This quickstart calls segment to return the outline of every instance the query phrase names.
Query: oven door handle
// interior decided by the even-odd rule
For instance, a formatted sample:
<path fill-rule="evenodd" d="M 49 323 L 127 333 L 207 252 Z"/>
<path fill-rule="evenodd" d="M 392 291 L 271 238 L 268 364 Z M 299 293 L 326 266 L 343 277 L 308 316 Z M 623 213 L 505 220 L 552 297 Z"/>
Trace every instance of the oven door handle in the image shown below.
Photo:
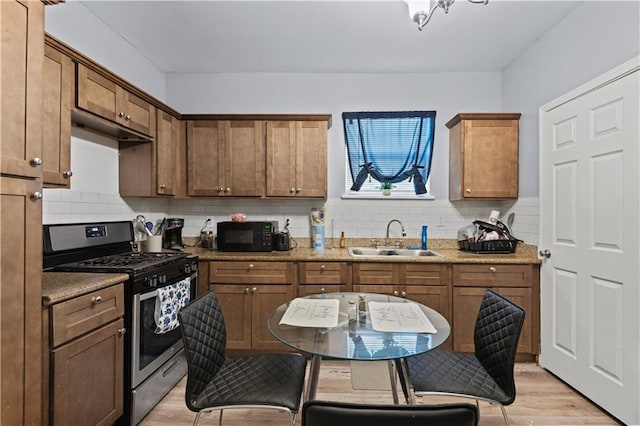
<path fill-rule="evenodd" d="M 138 294 L 135 295 L 136 303 L 147 300 L 151 298 L 157 297 L 158 293 L 157 289 L 149 292 Z M 194 280 L 198 279 L 197 278 L 197 273 L 194 273 L 189 276 L 191 283 L 189 284 L 193 285 Z M 167 285 L 171 285 L 173 284 L 181 281 L 182 280 L 178 280 L 174 282 Z M 164 287 L 166 286 L 161 286 Z"/>

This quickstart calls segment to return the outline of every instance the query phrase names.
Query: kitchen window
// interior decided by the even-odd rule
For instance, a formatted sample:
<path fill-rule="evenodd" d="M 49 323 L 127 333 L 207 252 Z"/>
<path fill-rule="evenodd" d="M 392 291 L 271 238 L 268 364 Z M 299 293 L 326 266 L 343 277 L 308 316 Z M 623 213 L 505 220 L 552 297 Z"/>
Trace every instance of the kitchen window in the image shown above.
<path fill-rule="evenodd" d="M 345 181 L 346 185 L 344 198 L 376 198 L 390 195 L 395 198 L 433 198 L 429 193 L 429 176 L 434 143 L 435 111 L 397 111 L 393 112 L 346 112 L 342 114 L 343 119 L 346 153 Z"/>

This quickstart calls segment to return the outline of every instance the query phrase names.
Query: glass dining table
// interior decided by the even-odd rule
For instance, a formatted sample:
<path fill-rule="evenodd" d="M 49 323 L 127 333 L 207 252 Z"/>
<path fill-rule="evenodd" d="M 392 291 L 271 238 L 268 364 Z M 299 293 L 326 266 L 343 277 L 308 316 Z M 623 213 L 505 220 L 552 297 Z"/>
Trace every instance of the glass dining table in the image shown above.
<path fill-rule="evenodd" d="M 387 295 L 367 293 L 335 292 L 307 296 L 301 299 L 338 299 L 338 321 L 336 327 L 323 327 L 297 326 L 280 323 L 291 302 L 283 304 L 270 313 L 268 320 L 268 327 L 273 336 L 283 343 L 297 350 L 311 355 L 311 360 L 309 376 L 304 394 L 304 401 L 315 399 L 321 362 L 323 358 L 356 361 L 388 361 L 388 365 L 394 403 L 398 404 L 396 373 L 396 368 L 402 382 L 407 384 L 406 358 L 432 350 L 446 341 L 450 334 L 450 326 L 447 320 L 436 310 L 414 301 L 403 298 Z M 350 300 L 357 305 L 361 296 L 368 302 L 414 303 L 426 316 L 436 332 L 378 331 L 374 329 L 369 308 L 363 316 L 356 314 L 358 318 L 354 321 L 349 321 L 348 310 Z"/>

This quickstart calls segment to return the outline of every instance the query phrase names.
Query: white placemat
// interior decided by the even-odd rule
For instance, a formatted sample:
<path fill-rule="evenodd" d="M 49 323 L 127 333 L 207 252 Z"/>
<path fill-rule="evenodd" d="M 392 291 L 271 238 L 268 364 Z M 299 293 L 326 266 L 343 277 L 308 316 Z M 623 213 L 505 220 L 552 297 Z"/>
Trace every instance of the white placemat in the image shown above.
<path fill-rule="evenodd" d="M 368 301 L 368 307 L 373 329 L 380 332 L 403 332 L 426 333 L 437 333 L 436 329 L 418 305 L 414 303 L 380 302 Z"/>
<path fill-rule="evenodd" d="M 313 327 L 332 328 L 337 326 L 339 313 L 339 300 L 335 299 L 313 299 L 295 298 L 289 305 L 285 313 L 279 323 L 289 325 L 301 327 Z"/>

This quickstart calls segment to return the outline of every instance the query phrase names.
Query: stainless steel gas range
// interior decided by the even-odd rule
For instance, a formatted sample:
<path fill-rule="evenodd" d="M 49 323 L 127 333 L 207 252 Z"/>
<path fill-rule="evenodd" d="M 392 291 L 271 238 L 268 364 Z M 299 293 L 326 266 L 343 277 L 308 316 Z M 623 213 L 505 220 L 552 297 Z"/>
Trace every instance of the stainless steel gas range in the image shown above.
<path fill-rule="evenodd" d="M 125 324 L 126 330 L 124 350 L 124 413 L 117 424 L 135 425 L 185 376 L 187 369 L 180 329 L 163 330 L 157 323 L 156 305 L 160 294 L 172 286 L 182 285 L 189 293 L 183 300 L 195 298 L 198 278 L 197 267 L 199 258 L 182 253 L 140 253 L 133 251 L 134 235 L 132 221 L 84 223 L 44 225 L 43 264 L 45 270 L 107 273 L 116 272 L 129 274 L 129 279 L 125 284 Z"/>

